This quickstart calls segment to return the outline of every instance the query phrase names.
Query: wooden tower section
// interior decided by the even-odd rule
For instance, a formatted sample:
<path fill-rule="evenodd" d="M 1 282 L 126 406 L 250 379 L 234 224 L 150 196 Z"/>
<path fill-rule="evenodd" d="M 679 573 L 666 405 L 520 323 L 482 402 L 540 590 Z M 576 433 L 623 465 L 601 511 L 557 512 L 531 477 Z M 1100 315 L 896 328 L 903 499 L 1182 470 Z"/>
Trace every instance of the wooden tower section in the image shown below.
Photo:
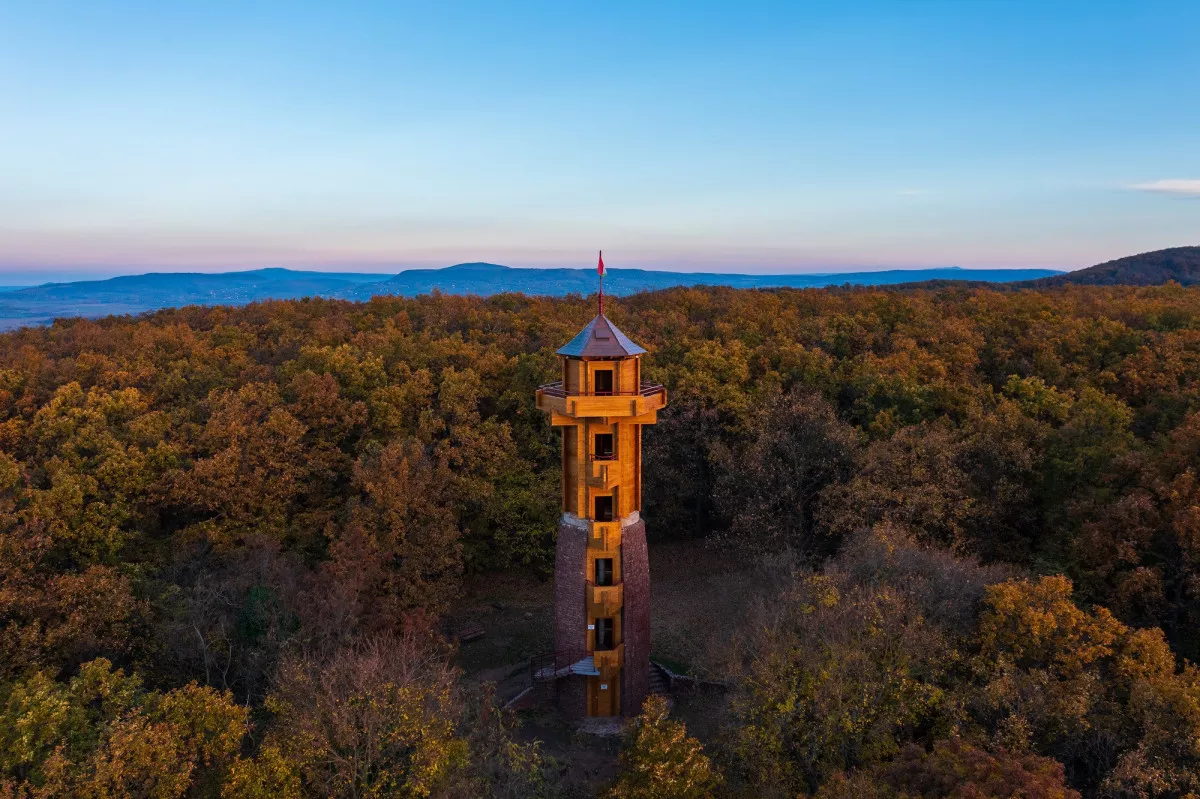
<path fill-rule="evenodd" d="M 649 689 L 650 617 L 649 571 L 644 522 L 640 518 L 642 491 L 642 426 L 655 423 L 657 412 L 667 404 L 665 388 L 641 381 L 641 357 L 646 351 L 623 334 L 601 313 L 557 353 L 561 360 L 561 381 L 538 388 L 537 407 L 551 414 L 551 424 L 562 429 L 562 516 L 557 537 L 555 581 L 555 654 L 534 660 L 534 679 L 554 682 L 559 708 L 571 716 L 638 715 Z"/>

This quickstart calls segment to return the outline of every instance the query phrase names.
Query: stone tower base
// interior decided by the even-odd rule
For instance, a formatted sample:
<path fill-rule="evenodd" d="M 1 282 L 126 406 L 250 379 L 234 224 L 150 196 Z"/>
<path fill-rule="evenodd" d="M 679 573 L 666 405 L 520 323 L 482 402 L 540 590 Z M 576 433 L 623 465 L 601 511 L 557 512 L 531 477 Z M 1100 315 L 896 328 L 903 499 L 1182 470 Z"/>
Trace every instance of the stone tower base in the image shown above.
<path fill-rule="evenodd" d="M 554 585 L 555 652 L 584 652 L 587 642 L 586 597 L 587 527 L 583 521 L 565 513 L 558 528 Z M 586 677 L 564 677 L 556 681 L 556 702 L 561 712 L 568 717 L 586 716 Z"/>
<path fill-rule="evenodd" d="M 650 592 L 648 556 L 644 523 L 636 513 L 622 521 L 621 576 L 624 585 L 622 635 L 625 651 L 621 687 L 621 714 L 626 717 L 638 715 L 649 692 L 650 671 Z M 587 522 L 565 513 L 558 529 L 554 591 L 555 613 L 555 650 L 585 652 L 587 645 Z M 587 716 L 587 677 L 571 676 L 556 680 L 556 703 L 562 713 L 570 717 Z"/>
<path fill-rule="evenodd" d="M 624 585 L 624 621 L 625 667 L 622 673 L 622 716 L 638 716 L 649 692 L 650 646 L 651 633 L 650 620 L 650 581 L 645 522 L 637 518 L 622 529 L 622 577 Z"/>

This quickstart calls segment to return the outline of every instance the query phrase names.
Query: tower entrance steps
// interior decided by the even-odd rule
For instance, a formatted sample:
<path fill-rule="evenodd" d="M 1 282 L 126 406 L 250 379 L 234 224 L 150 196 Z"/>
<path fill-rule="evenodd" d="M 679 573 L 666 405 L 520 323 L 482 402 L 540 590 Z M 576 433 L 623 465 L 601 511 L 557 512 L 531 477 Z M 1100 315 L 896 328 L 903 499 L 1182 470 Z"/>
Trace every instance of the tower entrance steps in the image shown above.
<path fill-rule="evenodd" d="M 649 668 L 650 669 L 649 684 L 649 694 L 670 694 L 670 679 L 661 666 L 651 661 Z"/>

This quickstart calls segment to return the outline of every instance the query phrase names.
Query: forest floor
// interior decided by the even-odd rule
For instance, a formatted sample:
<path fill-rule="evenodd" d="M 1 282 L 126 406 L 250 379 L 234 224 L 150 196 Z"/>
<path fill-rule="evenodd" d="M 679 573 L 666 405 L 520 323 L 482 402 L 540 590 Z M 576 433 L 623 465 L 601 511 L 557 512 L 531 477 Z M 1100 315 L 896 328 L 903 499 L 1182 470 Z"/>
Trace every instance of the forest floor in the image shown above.
<path fill-rule="evenodd" d="M 679 673 L 719 680 L 734 635 L 766 586 L 760 570 L 732 562 L 725 553 L 698 542 L 674 542 L 650 547 L 652 622 L 652 659 Z M 507 701 L 530 685 L 529 658 L 553 651 L 553 580 L 532 580 L 527 572 L 503 572 L 474 576 L 465 583 L 461 598 L 446 619 L 451 630 L 474 624 L 483 627 L 484 637 L 461 644 L 456 662 L 469 684 L 495 683 L 498 700 Z M 614 779 L 619 737 L 588 735 L 551 709 L 542 706 L 519 712 L 521 740 L 541 740 L 544 753 L 558 761 L 569 781 L 585 790 Z M 712 703 L 726 701 L 719 693 L 705 692 L 697 695 L 676 697 L 676 714 L 702 742 L 720 733 L 713 723 Z"/>
<path fill-rule="evenodd" d="M 650 549 L 652 620 L 652 659 L 679 673 L 719 680 L 729 641 L 764 588 L 761 571 L 730 561 L 724 553 L 696 541 L 659 544 Z M 499 698 L 508 700 L 528 684 L 529 658 L 553 651 L 553 580 L 532 580 L 527 572 L 501 572 L 469 577 L 463 588 L 461 597 L 446 618 L 450 631 L 475 623 L 484 629 L 484 637 L 462 644 L 456 661 L 468 680 L 476 683 L 495 682 Z"/>

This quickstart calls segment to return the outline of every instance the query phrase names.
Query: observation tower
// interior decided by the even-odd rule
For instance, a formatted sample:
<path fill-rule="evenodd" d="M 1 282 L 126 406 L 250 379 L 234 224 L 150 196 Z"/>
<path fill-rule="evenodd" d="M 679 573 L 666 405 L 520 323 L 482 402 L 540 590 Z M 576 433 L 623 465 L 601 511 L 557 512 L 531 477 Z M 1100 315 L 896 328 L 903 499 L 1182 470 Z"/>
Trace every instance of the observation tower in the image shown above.
<path fill-rule="evenodd" d="M 555 653 L 534 659 L 533 673 L 535 681 L 553 681 L 559 709 L 569 716 L 637 716 L 650 688 L 650 586 L 645 524 L 640 515 L 642 495 L 642 426 L 656 423 L 657 412 L 667 404 L 665 388 L 641 380 L 641 358 L 647 351 L 628 338 L 603 314 L 603 258 L 597 267 L 602 279 L 597 316 L 560 350 L 561 380 L 538 388 L 536 406 L 551 415 L 551 424 L 562 431 L 562 515 L 558 530 L 554 581 Z"/>

